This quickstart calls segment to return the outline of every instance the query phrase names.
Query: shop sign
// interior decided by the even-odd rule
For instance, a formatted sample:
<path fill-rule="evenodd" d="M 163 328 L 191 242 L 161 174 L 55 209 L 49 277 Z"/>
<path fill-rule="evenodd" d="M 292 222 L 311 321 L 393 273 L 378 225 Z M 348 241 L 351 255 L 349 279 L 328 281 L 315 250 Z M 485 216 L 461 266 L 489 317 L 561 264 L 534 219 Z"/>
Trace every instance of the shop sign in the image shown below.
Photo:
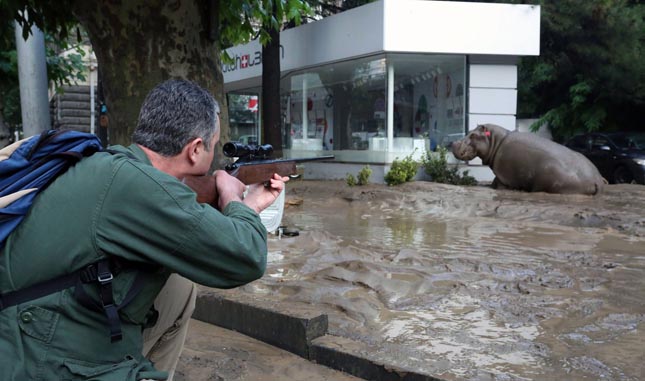
<path fill-rule="evenodd" d="M 236 54 L 233 58 L 233 63 L 229 64 L 223 62 L 222 69 L 223 73 L 232 72 L 238 70 L 246 69 L 255 66 L 262 65 L 262 54 L 261 50 L 259 50 L 249 54 Z M 281 59 L 284 59 L 284 46 L 280 44 L 280 49 Z"/>

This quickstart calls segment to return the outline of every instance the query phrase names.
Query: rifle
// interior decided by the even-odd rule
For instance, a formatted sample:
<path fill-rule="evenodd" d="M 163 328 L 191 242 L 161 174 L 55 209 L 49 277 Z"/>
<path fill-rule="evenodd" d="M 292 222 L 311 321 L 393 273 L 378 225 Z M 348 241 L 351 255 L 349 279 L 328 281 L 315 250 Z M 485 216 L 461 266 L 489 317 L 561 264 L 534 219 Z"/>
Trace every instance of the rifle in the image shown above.
<path fill-rule="evenodd" d="M 272 159 L 273 148 L 270 144 L 260 145 L 247 145 L 237 142 L 229 142 L 223 145 L 223 155 L 232 158 L 238 157 L 237 160 L 225 166 L 225 171 L 245 184 L 267 183 L 275 172 L 281 176 L 293 176 L 297 174 L 296 164 L 303 162 L 334 159 L 334 155 L 329 155 L 313 157 L 292 159 Z M 206 203 L 217 206 L 217 193 L 214 176 L 188 176 L 182 181 L 197 193 L 197 202 Z"/>

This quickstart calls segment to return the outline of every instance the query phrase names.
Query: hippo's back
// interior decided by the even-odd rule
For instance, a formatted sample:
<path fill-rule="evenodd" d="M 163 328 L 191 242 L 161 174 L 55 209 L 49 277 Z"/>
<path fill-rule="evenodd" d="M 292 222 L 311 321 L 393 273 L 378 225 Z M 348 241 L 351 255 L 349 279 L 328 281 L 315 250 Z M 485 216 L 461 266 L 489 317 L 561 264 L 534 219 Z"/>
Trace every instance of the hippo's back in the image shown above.
<path fill-rule="evenodd" d="M 516 150 L 522 150 L 533 153 L 534 157 L 532 159 L 540 163 L 534 163 L 543 169 L 544 181 L 546 183 L 544 191 L 555 193 L 574 193 L 595 194 L 600 192 L 606 182 L 594 164 L 585 156 L 558 143 L 531 133 L 521 132 L 510 132 L 505 140 L 504 144 L 514 146 Z M 552 187 L 557 187 L 557 189 L 548 189 Z"/>

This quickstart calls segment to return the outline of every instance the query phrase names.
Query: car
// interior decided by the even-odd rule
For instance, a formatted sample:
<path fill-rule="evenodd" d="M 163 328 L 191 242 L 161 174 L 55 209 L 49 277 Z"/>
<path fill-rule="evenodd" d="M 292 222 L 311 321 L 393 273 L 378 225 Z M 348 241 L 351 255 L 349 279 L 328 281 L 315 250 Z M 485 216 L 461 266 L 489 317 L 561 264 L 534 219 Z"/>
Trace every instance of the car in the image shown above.
<path fill-rule="evenodd" d="M 598 169 L 601 174 L 609 183 L 632 183 L 645 184 L 645 133 L 629 132 L 612 132 L 602 133 L 598 132 L 576 135 L 566 142 L 565 146 L 586 156 Z"/>
<path fill-rule="evenodd" d="M 254 135 L 242 135 L 236 140 L 239 142 L 245 145 L 258 145 L 258 141 L 256 136 Z"/>

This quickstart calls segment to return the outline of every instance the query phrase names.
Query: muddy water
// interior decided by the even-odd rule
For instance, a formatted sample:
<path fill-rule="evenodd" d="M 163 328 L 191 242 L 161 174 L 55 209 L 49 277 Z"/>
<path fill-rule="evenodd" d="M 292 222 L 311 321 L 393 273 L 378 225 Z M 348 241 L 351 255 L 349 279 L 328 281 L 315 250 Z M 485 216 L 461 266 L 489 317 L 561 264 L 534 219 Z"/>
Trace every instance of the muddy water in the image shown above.
<path fill-rule="evenodd" d="M 446 379 L 485 380 L 590 380 L 645 380 L 645 186 L 610 186 L 605 195 L 594 197 L 520 193 L 480 187 L 467 188 L 420 182 L 394 188 L 376 185 L 349 188 L 342 182 L 299 181 L 289 184 L 284 224 L 300 232 L 299 237 L 270 237 L 269 269 L 262 279 L 235 291 L 275 301 L 279 309 L 288 311 L 311 306 L 330 316 L 330 333 L 366 343 L 375 359 Z"/>

